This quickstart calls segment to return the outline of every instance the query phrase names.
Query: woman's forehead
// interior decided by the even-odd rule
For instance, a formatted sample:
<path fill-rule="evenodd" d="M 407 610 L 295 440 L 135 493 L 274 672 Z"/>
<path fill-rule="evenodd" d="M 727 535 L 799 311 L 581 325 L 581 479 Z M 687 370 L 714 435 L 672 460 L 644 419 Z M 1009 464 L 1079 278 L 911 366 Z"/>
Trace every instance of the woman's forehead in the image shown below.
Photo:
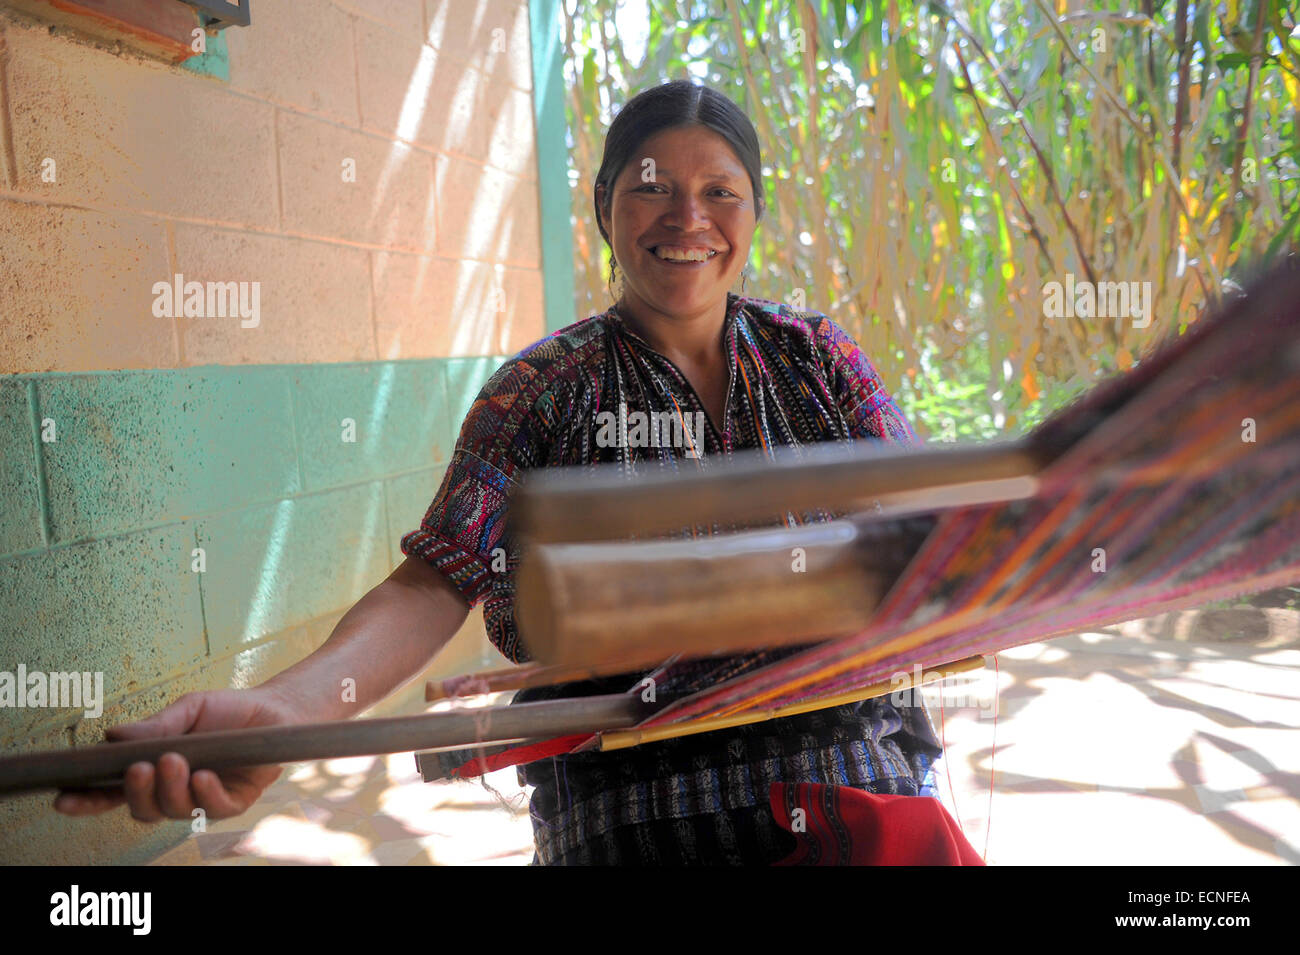
<path fill-rule="evenodd" d="M 652 160 L 655 175 L 667 178 L 694 176 L 709 178 L 743 177 L 747 175 L 744 166 L 724 139 L 708 130 L 702 130 L 710 139 L 694 138 L 689 141 L 679 138 L 660 138 L 663 134 L 651 137 L 635 150 L 624 167 L 623 173 L 639 176 L 647 165 L 646 160 Z"/>

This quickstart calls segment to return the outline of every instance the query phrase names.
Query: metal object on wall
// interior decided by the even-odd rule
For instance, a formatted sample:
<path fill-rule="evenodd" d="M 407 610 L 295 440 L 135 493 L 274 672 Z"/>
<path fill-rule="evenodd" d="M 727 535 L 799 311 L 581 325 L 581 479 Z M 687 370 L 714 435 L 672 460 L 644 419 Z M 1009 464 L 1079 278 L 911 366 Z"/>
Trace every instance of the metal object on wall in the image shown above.
<path fill-rule="evenodd" d="M 199 11 L 205 22 L 206 27 L 210 30 L 221 30 L 231 26 L 250 26 L 250 0 L 181 0 Z"/>

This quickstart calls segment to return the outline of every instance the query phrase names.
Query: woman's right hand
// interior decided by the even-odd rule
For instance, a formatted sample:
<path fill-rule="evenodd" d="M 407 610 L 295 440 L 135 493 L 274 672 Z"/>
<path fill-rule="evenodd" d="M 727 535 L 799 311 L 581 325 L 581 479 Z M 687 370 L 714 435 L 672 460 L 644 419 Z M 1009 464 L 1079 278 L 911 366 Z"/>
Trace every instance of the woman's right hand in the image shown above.
<path fill-rule="evenodd" d="M 157 822 L 166 819 L 192 819 L 195 808 L 202 809 L 209 820 L 228 818 L 244 813 L 282 773 L 281 766 L 259 766 L 220 771 L 201 770 L 191 773 L 186 759 L 176 753 L 165 753 L 156 765 L 144 761 L 130 765 L 120 789 L 62 790 L 53 807 L 63 814 L 75 816 L 99 814 L 126 803 L 136 821 Z M 297 709 L 284 697 L 267 686 L 244 690 L 223 690 L 189 693 L 145 720 L 107 729 L 108 740 L 131 740 L 304 722 Z"/>

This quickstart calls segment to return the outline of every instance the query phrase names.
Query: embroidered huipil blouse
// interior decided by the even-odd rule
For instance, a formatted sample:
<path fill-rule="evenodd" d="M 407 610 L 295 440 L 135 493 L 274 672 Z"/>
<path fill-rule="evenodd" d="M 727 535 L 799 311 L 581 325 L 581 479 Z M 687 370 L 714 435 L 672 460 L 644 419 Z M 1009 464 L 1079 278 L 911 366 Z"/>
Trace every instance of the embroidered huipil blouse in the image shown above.
<path fill-rule="evenodd" d="M 514 622 L 514 574 L 518 558 L 507 521 L 507 495 L 529 468 L 616 463 L 636 474 L 646 469 L 694 470 L 739 450 L 860 440 L 913 443 L 917 438 L 865 355 L 848 334 L 825 315 L 792 309 L 789 305 L 728 294 L 723 333 L 731 380 L 722 422 L 709 421 L 699 397 L 681 372 L 626 325 L 615 306 L 532 344 L 500 367 L 483 388 L 466 416 L 442 483 L 419 528 L 402 537 L 402 553 L 425 560 L 445 576 L 473 607 L 482 602 L 488 638 L 514 663 L 530 659 Z M 538 863 L 772 862 L 790 852 L 794 841 L 772 822 L 767 793 L 774 781 L 853 786 L 877 793 L 922 794 L 928 768 L 941 751 L 924 710 L 880 699 L 607 753 L 595 752 L 539 760 L 520 769 L 521 782 L 534 786 L 531 804 Z M 759 655 L 746 655 L 686 668 L 687 682 L 658 690 L 690 692 L 744 671 Z M 628 441 L 624 423 L 640 414 L 666 421 L 665 412 L 681 420 L 686 441 Z M 630 690 L 638 680 L 625 677 L 520 692 L 514 702 Z M 618 417 L 620 440 L 610 442 L 610 414 Z"/>

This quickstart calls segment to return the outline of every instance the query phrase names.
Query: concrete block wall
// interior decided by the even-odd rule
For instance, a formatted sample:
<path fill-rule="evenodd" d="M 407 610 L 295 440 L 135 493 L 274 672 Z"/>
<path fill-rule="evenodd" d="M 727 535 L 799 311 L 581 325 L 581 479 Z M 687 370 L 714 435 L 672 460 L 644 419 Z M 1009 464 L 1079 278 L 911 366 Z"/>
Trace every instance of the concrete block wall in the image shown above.
<path fill-rule="evenodd" d="M 249 29 L 229 28 L 214 45 L 219 61 L 185 69 L 114 51 L 0 8 L 0 620 L 0 671 L 103 671 L 106 704 L 99 720 L 68 709 L 0 709 L 0 751 L 92 744 L 112 723 L 140 718 L 191 689 L 252 686 L 319 647 L 344 611 L 400 562 L 399 536 L 415 527 L 437 488 L 460 423 L 478 389 L 502 359 L 545 334 L 529 4 L 522 0 L 259 0 Z M 48 796 L 0 800 L 0 863 L 139 862 L 188 834 L 188 823 L 143 827 L 121 811 L 86 821 L 54 815 Z M 257 282 L 260 319 L 157 313 L 155 282 Z M 499 665 L 476 613 L 428 676 Z M 419 706 L 419 679 L 385 709 Z"/>

